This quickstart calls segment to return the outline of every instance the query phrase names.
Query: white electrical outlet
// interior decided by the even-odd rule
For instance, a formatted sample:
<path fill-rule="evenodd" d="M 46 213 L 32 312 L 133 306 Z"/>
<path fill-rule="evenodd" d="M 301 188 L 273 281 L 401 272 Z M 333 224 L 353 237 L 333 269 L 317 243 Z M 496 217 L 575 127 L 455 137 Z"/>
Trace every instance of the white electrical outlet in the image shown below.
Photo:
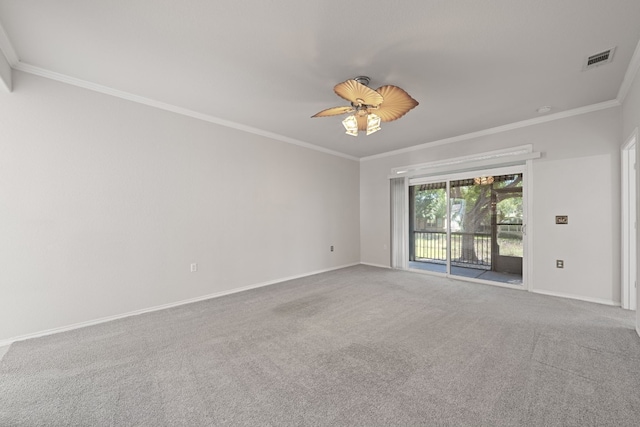
<path fill-rule="evenodd" d="M 190 272 L 197 272 L 198 270 L 198 265 L 197 263 L 193 263 L 191 264 L 190 265 Z"/>

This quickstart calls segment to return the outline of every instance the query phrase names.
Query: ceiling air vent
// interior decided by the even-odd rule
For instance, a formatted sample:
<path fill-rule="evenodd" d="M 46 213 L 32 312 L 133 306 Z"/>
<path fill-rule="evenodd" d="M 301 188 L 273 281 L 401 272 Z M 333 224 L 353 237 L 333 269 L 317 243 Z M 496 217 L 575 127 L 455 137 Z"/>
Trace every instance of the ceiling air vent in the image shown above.
<path fill-rule="evenodd" d="M 584 71 L 609 63 L 613 60 L 614 53 L 616 48 L 614 47 L 598 53 L 587 57 L 583 65 L 583 71 Z"/>

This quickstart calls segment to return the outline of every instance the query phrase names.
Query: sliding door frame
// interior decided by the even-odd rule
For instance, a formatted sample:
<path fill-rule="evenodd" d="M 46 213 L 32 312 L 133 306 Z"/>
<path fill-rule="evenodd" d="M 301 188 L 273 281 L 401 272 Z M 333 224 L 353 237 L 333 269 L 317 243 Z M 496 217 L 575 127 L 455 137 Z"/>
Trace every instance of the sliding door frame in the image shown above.
<path fill-rule="evenodd" d="M 523 263 L 522 284 L 516 285 L 460 276 L 451 274 L 451 259 L 450 244 L 447 245 L 447 254 L 446 273 L 431 272 L 423 270 L 407 268 L 408 270 L 425 274 L 444 276 L 449 278 L 515 289 L 530 290 L 530 269 L 532 253 L 532 241 L 530 237 L 532 228 L 529 223 L 531 216 L 531 204 L 530 200 L 531 194 L 531 160 L 523 164 L 508 166 L 502 166 L 498 165 L 488 168 L 466 170 L 462 172 L 443 173 L 438 175 L 414 176 L 407 180 L 406 184 L 407 190 L 407 199 L 409 194 L 408 187 L 417 185 L 446 182 L 447 206 L 447 242 L 450 242 L 451 234 L 450 217 L 451 213 L 450 192 L 450 182 L 457 180 L 480 176 L 495 175 L 523 174 L 522 194 L 523 204 Z M 408 220 L 410 214 L 409 203 L 406 204 L 405 216 Z M 406 238 L 407 245 L 410 239 Z M 408 247 L 406 253 L 410 253 Z"/>

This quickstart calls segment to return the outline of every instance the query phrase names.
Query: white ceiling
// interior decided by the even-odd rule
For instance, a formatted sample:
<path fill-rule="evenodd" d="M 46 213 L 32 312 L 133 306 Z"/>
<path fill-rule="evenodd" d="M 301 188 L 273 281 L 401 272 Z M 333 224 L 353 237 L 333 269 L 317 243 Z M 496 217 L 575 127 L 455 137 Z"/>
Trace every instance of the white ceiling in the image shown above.
<path fill-rule="evenodd" d="M 553 107 L 551 115 L 616 99 L 640 37 L 640 1 L 636 0 L 237 0 L 39 0 L 0 0 L 0 24 L 6 34 L 3 51 L 15 68 L 84 85 L 94 84 L 143 98 L 208 119 L 291 142 L 305 143 L 359 158 L 541 117 L 535 109 L 546 104 Z M 348 137 L 340 123 L 342 116 L 310 119 L 318 111 L 347 103 L 333 93 L 333 85 L 359 75 L 371 76 L 371 88 L 392 84 L 404 88 L 421 104 L 398 121 L 383 123 L 382 131 L 370 136 Z M 614 62 L 583 72 L 584 57 L 615 46 Z"/>

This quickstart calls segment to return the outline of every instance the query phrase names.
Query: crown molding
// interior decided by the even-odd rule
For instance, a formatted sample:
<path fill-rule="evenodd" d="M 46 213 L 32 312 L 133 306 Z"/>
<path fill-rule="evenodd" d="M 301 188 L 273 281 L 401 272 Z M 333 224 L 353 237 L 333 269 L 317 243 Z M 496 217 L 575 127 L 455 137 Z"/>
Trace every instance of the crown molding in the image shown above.
<path fill-rule="evenodd" d="M 20 61 L 12 67 L 16 70 L 97 92 L 109 95 L 134 102 L 219 125 L 286 143 L 298 146 L 354 161 L 359 161 L 359 158 L 302 141 L 271 132 L 227 120 L 181 107 L 112 88 L 59 73 L 24 63 Z"/>
<path fill-rule="evenodd" d="M 253 127 L 237 123 L 170 104 L 158 101 L 83 80 L 21 62 L 4 28 L 0 24 L 0 49 L 13 69 L 94 91 L 113 96 L 197 119 L 260 136 L 320 152 L 358 162 L 359 158 L 292 138 Z"/>
<path fill-rule="evenodd" d="M 526 127 L 619 106 L 623 103 L 640 68 L 640 40 L 637 45 L 618 92 L 616 99 L 522 121 L 421 144 L 405 148 L 360 158 L 282 135 L 227 120 L 174 105 L 151 99 L 51 71 L 21 62 L 2 25 L 0 25 L 0 50 L 13 69 L 109 95 L 216 124 L 249 133 L 347 159 L 360 162 L 393 156 L 400 154 L 437 146 L 449 144 Z"/>
<path fill-rule="evenodd" d="M 522 121 L 483 130 L 425 143 L 405 148 L 360 158 L 271 132 L 219 118 L 213 116 L 119 90 L 48 70 L 18 61 L 13 67 L 16 70 L 116 97 L 182 115 L 253 134 L 347 159 L 360 162 L 383 158 L 424 149 L 458 142 L 526 127 L 570 117 L 620 106 L 623 104 L 617 99 L 603 102 Z"/>
<path fill-rule="evenodd" d="M 622 104 L 616 99 L 573 109 L 564 111 L 531 119 L 525 120 L 483 130 L 425 143 L 405 148 L 365 157 L 360 158 L 360 162 L 378 159 L 438 146 L 459 142 L 485 136 L 491 135 L 544 123 L 579 115 L 585 114 L 601 110 L 620 106 Z"/>
<path fill-rule="evenodd" d="M 622 104 L 624 101 L 632 85 L 640 67 L 640 41 L 639 41 L 633 54 L 628 67 L 625 74 L 623 81 L 619 89 L 618 94 L 616 99 Z"/>

